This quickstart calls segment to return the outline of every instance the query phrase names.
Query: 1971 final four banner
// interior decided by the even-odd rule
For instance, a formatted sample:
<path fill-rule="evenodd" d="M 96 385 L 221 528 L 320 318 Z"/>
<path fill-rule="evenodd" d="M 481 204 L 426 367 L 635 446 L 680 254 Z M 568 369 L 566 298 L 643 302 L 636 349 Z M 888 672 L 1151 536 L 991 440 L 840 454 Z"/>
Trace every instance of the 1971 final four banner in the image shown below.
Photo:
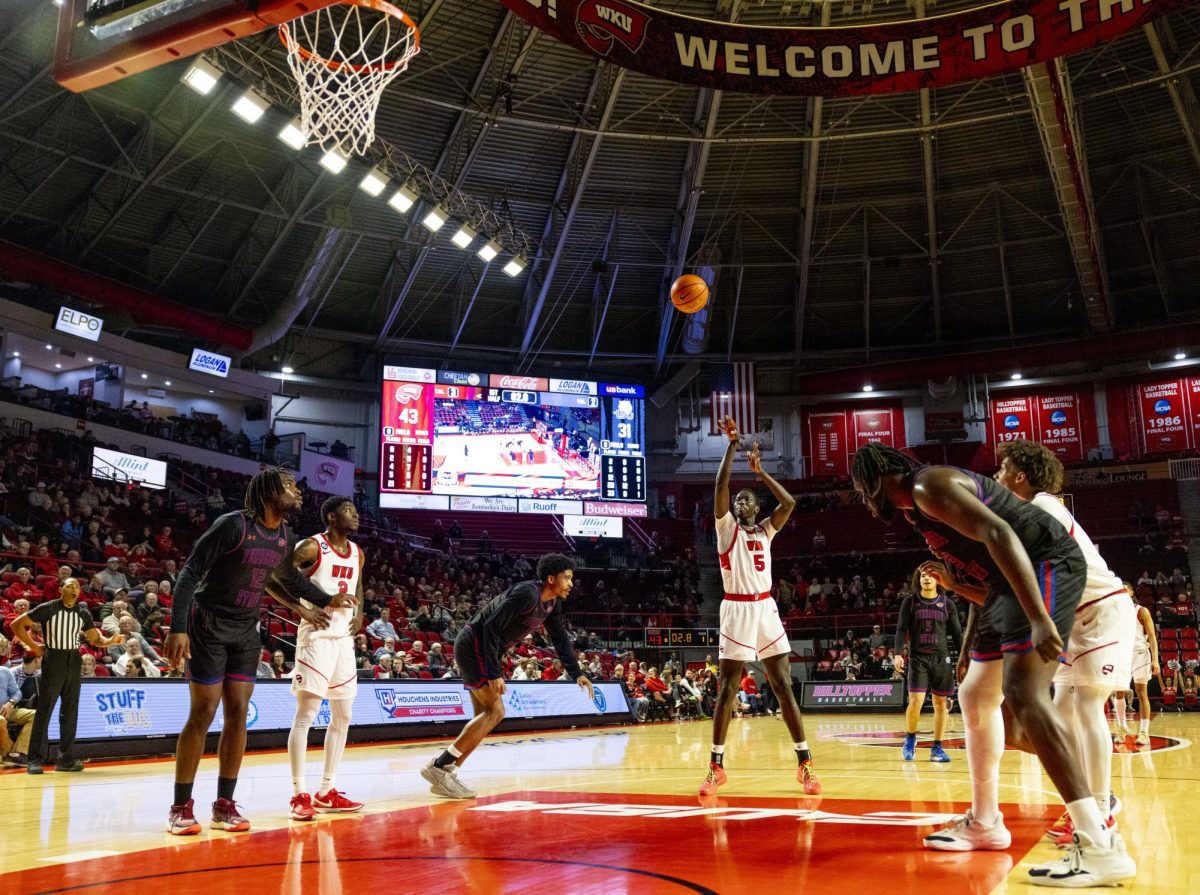
<path fill-rule="evenodd" d="M 629 0 L 500 0 L 504 5 L 546 33 L 589 54 L 649 76 L 703 87 L 759 94 L 844 95 L 903 92 L 975 80 L 1067 55 L 1114 39 L 1164 13 L 1186 6 L 1192 0 L 1010 0 L 925 19 L 827 28 L 742 25 L 689 17 Z"/>

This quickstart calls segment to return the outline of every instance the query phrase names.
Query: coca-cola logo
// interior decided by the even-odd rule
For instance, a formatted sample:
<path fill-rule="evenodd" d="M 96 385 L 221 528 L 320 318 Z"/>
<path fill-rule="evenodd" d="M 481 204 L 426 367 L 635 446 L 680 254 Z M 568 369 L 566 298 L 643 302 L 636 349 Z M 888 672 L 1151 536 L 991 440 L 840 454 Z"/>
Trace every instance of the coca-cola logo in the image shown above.
<path fill-rule="evenodd" d="M 536 377 L 504 375 L 498 378 L 497 387 L 508 388 L 532 390 L 538 389 L 542 380 Z"/>

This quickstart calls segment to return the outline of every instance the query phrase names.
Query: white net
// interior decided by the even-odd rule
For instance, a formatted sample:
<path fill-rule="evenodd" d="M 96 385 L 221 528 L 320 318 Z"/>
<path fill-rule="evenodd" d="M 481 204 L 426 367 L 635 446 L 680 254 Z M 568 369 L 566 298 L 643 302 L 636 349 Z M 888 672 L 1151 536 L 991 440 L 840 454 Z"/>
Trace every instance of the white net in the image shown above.
<path fill-rule="evenodd" d="M 349 0 L 319 10 L 280 26 L 280 36 L 288 51 L 288 62 L 297 82 L 301 106 L 300 128 L 309 144 L 317 144 L 326 150 L 336 148 L 346 155 L 365 154 L 375 139 L 375 119 L 382 92 L 393 79 L 406 70 L 410 60 L 420 51 L 419 29 L 403 12 L 382 0 Z"/>

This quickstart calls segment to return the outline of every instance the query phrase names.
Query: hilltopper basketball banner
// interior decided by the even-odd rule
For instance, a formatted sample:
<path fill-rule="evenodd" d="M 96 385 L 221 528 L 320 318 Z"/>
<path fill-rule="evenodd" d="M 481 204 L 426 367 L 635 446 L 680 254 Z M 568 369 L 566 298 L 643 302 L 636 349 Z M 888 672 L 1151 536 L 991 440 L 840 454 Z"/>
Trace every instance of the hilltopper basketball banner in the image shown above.
<path fill-rule="evenodd" d="M 759 94 L 842 95 L 903 92 L 979 79 L 1067 55 L 1112 40 L 1162 14 L 1183 7 L 1191 0 L 1012 0 L 926 19 L 829 28 L 752 26 L 698 19 L 628 0 L 500 0 L 505 6 L 552 36 L 584 52 L 649 76 L 710 88 Z"/>

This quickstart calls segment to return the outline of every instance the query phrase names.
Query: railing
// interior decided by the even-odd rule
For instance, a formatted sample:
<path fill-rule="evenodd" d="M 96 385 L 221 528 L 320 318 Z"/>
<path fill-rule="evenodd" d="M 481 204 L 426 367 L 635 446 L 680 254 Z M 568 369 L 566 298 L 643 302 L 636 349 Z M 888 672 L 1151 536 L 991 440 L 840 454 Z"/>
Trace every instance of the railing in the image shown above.
<path fill-rule="evenodd" d="M 1200 458 L 1188 458 L 1190 459 L 1172 460 L 1169 461 L 1169 468 L 1171 478 L 1182 481 L 1195 480 L 1200 479 Z"/>

